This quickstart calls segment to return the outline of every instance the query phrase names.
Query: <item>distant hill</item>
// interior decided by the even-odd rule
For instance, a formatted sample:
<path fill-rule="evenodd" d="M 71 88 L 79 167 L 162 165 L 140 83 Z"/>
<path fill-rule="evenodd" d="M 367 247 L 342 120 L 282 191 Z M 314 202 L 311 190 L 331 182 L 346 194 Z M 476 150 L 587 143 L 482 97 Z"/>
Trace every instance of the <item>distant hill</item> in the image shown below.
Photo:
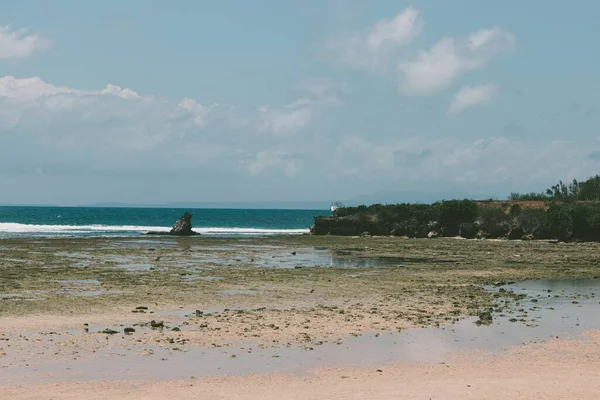
<path fill-rule="evenodd" d="M 330 206 L 329 202 L 324 201 L 316 202 L 173 202 L 157 204 L 143 204 L 121 203 L 112 202 L 98 203 L 83 205 L 83 207 L 109 207 L 132 208 L 156 208 L 207 209 L 295 209 L 318 210 L 327 210 Z"/>

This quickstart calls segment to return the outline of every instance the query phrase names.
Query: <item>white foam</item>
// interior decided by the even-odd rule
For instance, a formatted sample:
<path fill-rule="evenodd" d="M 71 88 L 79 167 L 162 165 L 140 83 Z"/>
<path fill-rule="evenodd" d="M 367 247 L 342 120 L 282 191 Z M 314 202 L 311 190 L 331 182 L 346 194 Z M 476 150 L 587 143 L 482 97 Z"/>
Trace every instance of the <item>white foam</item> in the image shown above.
<path fill-rule="evenodd" d="M 0 233 L 33 234 L 70 234 L 113 233 L 144 233 L 150 231 L 169 232 L 172 227 L 152 226 L 140 226 L 124 225 L 120 226 L 110 225 L 43 225 L 12 223 L 0 223 Z M 272 229 L 250 228 L 203 227 L 194 227 L 195 231 L 202 234 L 225 235 L 294 235 L 309 233 L 309 229 Z"/>

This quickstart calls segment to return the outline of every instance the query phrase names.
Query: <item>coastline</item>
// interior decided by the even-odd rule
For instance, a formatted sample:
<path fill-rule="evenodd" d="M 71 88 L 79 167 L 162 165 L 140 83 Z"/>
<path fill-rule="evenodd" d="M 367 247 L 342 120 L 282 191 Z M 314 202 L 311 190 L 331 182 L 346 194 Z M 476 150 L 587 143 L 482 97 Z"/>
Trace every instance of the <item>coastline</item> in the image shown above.
<path fill-rule="evenodd" d="M 168 395 L 184 398 L 247 399 L 368 399 L 463 399 L 467 398 L 488 399 L 529 399 L 533 398 L 554 399 L 576 398 L 594 400 L 600 390 L 597 372 L 600 365 L 600 331 L 586 332 L 586 340 L 553 340 L 540 345 L 524 345 L 512 348 L 498 357 L 487 354 L 467 354 L 446 363 L 413 365 L 402 364 L 388 365 L 378 369 L 344 368 L 325 368 L 311 371 L 309 375 L 272 374 L 208 377 L 191 377 L 187 379 L 167 381 L 135 380 L 74 382 L 64 381 L 60 383 L 0 386 L 3 394 L 12 399 L 106 399 L 118 397 L 125 400 L 142 399 L 161 399 Z"/>
<path fill-rule="evenodd" d="M 257 238 L 149 238 L 11 239 L 0 242 L 0 268 L 5 278 L 0 283 L 0 366 L 4 377 L 0 384 L 14 398 L 67 397 L 98 386 L 128 398 L 153 398 L 152 390 L 182 390 L 186 394 L 225 390 L 223 398 L 237 398 L 232 382 L 248 384 L 258 392 L 266 387 L 294 399 L 290 386 L 314 391 L 314 398 L 327 398 L 321 389 L 333 386 L 341 391 L 329 393 L 331 399 L 371 390 L 375 399 L 398 394 L 401 389 L 389 375 L 372 372 L 381 369 L 397 376 L 414 376 L 401 382 L 404 389 L 413 384 L 416 396 L 428 381 L 428 368 L 438 368 L 440 358 L 458 357 L 479 347 L 455 347 L 438 358 L 410 360 L 381 350 L 404 341 L 403 352 L 435 347 L 435 342 L 418 342 L 429 331 L 434 337 L 469 328 L 456 342 L 467 343 L 494 330 L 496 326 L 475 326 L 479 314 L 490 309 L 496 322 L 528 332 L 554 317 L 542 314 L 545 297 L 521 294 L 511 281 L 589 279 L 600 275 L 595 260 L 600 244 L 441 239 L 429 240 L 377 237 L 372 238 L 288 236 Z M 587 359 L 581 353 L 574 362 L 576 366 L 598 361 L 598 320 L 592 315 L 571 322 L 573 338 L 587 328 L 589 341 L 564 341 L 562 347 L 590 345 Z M 576 308 L 598 303 L 593 293 L 581 294 L 576 287 L 546 297 Z M 548 335 L 529 347 L 544 348 L 549 373 L 557 361 Z M 340 387 L 339 368 L 347 370 L 349 365 L 364 366 L 354 370 L 363 388 L 354 387 L 346 377 Z M 467 362 L 459 367 L 490 380 L 495 369 L 475 371 Z M 495 350 L 484 357 L 488 363 L 510 354 Z M 186 388 L 190 376 L 196 376 L 192 393 Z M 280 379 L 277 372 L 302 374 Z M 204 360 L 206 366 L 199 368 L 191 359 Z M 438 370 L 440 382 L 450 378 Z M 247 367 L 253 364 L 264 366 L 263 370 Z M 180 369 L 180 376 L 164 372 Z M 134 328 L 135 332 L 123 334 L 126 327 Z M 507 346 L 519 350 L 518 341 Z M 310 379 L 301 376 L 316 370 Z M 376 393 L 387 384 L 388 392 Z M 108 328 L 116 333 L 101 333 Z"/>

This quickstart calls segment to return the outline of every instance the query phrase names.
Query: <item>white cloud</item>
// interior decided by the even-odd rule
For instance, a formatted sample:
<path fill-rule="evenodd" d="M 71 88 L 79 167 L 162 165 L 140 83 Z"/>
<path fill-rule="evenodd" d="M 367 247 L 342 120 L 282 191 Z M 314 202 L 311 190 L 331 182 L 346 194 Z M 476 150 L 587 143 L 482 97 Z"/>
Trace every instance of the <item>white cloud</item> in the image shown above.
<path fill-rule="evenodd" d="M 109 156 L 130 150 L 147 150 L 179 137 L 183 128 L 189 129 L 187 122 L 199 117 L 196 110 L 184 110 L 176 105 L 151 96 L 143 97 L 130 89 L 110 84 L 101 90 L 81 90 L 49 84 L 38 77 L 28 78 L 17 78 L 9 76 L 0 79 L 0 130 L 18 130 L 23 135 L 29 135 L 31 140 L 65 151 L 92 149 L 92 154 Z"/>
<path fill-rule="evenodd" d="M 309 125 L 313 119 L 313 110 L 309 107 L 301 103 L 293 103 L 282 108 L 273 110 L 266 106 L 259 109 L 261 122 L 258 129 L 264 132 L 269 132 L 277 136 L 282 135 L 289 135 L 295 133 Z"/>
<path fill-rule="evenodd" d="M 390 20 L 381 20 L 375 23 L 369 30 L 354 33 L 348 37 L 331 40 L 327 44 L 327 48 L 337 53 L 342 62 L 356 68 L 366 69 L 379 68 L 385 68 L 390 58 L 398 48 L 408 45 L 421 33 L 423 26 L 420 10 L 410 7 Z"/>
<path fill-rule="evenodd" d="M 319 97 L 320 98 L 328 97 L 334 95 L 337 88 L 335 83 L 329 80 L 325 79 L 314 78 L 310 78 L 299 82 L 295 85 L 296 90 L 307 92 Z"/>
<path fill-rule="evenodd" d="M 69 172 L 110 171 L 136 171 L 150 183 L 156 171 L 175 175 L 186 171 L 195 176 L 214 176 L 217 170 L 220 181 L 235 177 L 241 182 L 285 182 L 279 178 L 293 178 L 295 182 L 314 182 L 321 190 L 344 186 L 349 191 L 372 190 L 365 187 L 380 182 L 382 186 L 410 187 L 463 184 L 476 186 L 490 184 L 521 185 L 535 188 L 541 182 L 555 181 L 557 177 L 571 178 L 585 176 L 598 170 L 598 161 L 589 153 L 600 148 L 595 137 L 588 143 L 524 141 L 485 137 L 480 140 L 465 140 L 449 137 L 428 139 L 417 133 L 406 139 L 386 139 L 374 128 L 359 135 L 339 137 L 342 132 L 325 131 L 319 121 L 333 105 L 329 91 L 315 91 L 324 95 L 304 98 L 285 106 L 269 106 L 261 111 L 256 109 L 240 110 L 221 105 L 204 105 L 191 98 L 173 102 L 149 94 L 124 98 L 118 95 L 127 89 L 113 89 L 117 94 L 102 94 L 103 89 L 87 91 L 53 85 L 38 78 L 21 79 L 6 77 L 0 80 L 0 171 L 5 175 L 15 171 L 43 171 L 43 175 L 64 174 L 67 182 Z M 248 122 L 242 125 L 230 124 L 231 116 Z M 214 181 L 207 191 L 219 189 Z M 260 130 L 264 123 L 270 135 Z M 406 132 L 398 132 L 395 138 L 405 136 Z M 339 124 L 346 130 L 353 127 Z"/>
<path fill-rule="evenodd" d="M 209 106 L 205 106 L 190 98 L 185 98 L 179 103 L 179 107 L 186 110 L 192 114 L 194 122 L 197 126 L 202 127 L 207 126 L 209 115 L 219 106 L 215 104 Z"/>
<path fill-rule="evenodd" d="M 211 164 L 213 168 L 237 169 L 240 174 L 293 177 L 301 174 L 304 163 L 301 155 L 310 145 L 310 135 L 294 139 L 294 134 L 311 125 L 323 110 L 339 103 L 333 87 L 307 92 L 316 94 L 283 106 L 266 106 L 261 109 L 242 110 L 229 106 L 214 104 L 204 105 L 189 97 L 173 103 L 152 95 L 141 95 L 130 89 L 111 84 L 100 90 L 83 90 L 49 84 L 38 77 L 28 78 L 8 77 L 0 78 L 0 170 L 6 171 L 27 163 L 26 159 L 35 160 L 35 164 L 28 167 L 32 172 L 39 167 L 51 174 L 56 167 L 67 165 L 69 169 L 93 168 L 118 170 L 122 168 L 158 168 L 163 164 L 167 170 L 193 170 L 209 163 L 220 163 L 220 167 Z"/>
<path fill-rule="evenodd" d="M 413 60 L 398 62 L 398 71 L 402 74 L 404 90 L 409 94 L 420 95 L 428 95 L 451 86 L 457 78 L 463 74 L 483 67 L 498 55 L 510 50 L 514 47 L 516 40 L 515 35 L 496 27 L 488 30 L 481 30 L 461 39 L 449 38 L 442 39 L 429 50 L 419 52 Z"/>
<path fill-rule="evenodd" d="M 358 179 L 370 182 L 376 180 L 386 182 L 390 185 L 405 183 L 417 187 L 424 184 L 429 187 L 434 183 L 445 184 L 448 188 L 454 184 L 485 185 L 509 185 L 513 187 L 528 187 L 534 189 L 541 183 L 553 182 L 562 177 L 570 179 L 595 173 L 599 162 L 589 157 L 590 146 L 569 142 L 531 142 L 512 140 L 500 137 L 488 137 L 473 141 L 469 141 L 446 138 L 429 140 L 416 137 L 377 143 L 356 137 L 346 137 L 341 139 L 329 160 L 329 165 L 324 168 L 332 178 L 339 179 L 345 178 Z"/>
<path fill-rule="evenodd" d="M 291 153 L 281 149 L 269 149 L 260 151 L 255 154 L 248 160 L 244 160 L 243 162 L 246 166 L 252 175 L 259 175 L 270 172 L 282 170 L 286 177 L 291 178 L 295 177 L 301 172 L 303 164 L 301 159 L 295 156 Z"/>
<path fill-rule="evenodd" d="M 387 21 L 383 20 L 377 22 L 366 38 L 367 45 L 371 48 L 379 48 L 387 42 L 397 45 L 406 45 L 413 41 L 420 33 L 422 29 L 423 23 L 420 17 L 420 12 L 412 7 L 408 8 L 391 20 Z"/>
<path fill-rule="evenodd" d="M 23 29 L 17 30 L 13 30 L 10 25 L 6 26 L 0 27 L 0 59 L 21 58 L 26 58 L 36 52 L 43 51 L 50 49 L 53 45 L 52 41 L 37 34 L 29 34 L 27 30 Z"/>
<path fill-rule="evenodd" d="M 99 93 L 102 95 L 112 95 L 120 97 L 126 99 L 133 99 L 140 98 L 139 94 L 132 90 L 127 88 L 124 89 L 117 85 L 109 84 Z"/>
<path fill-rule="evenodd" d="M 78 94 L 84 92 L 66 87 L 55 86 L 44 82 L 38 77 L 18 79 L 12 76 L 6 76 L 0 79 L 0 97 L 5 97 L 17 100 L 31 100 L 43 96 L 48 96 L 60 94 Z"/>
<path fill-rule="evenodd" d="M 302 98 L 290 104 L 277 108 L 266 106 L 259 108 L 259 119 L 258 130 L 262 132 L 267 132 L 277 136 L 290 136 L 308 127 L 313 121 L 316 115 L 321 111 L 327 108 L 344 104 L 338 97 L 336 92 L 338 88 L 333 82 L 319 79 L 308 79 L 297 84 L 296 89 L 312 94 L 314 96 L 308 99 Z"/>
<path fill-rule="evenodd" d="M 483 85 L 462 87 L 453 98 L 449 107 L 448 112 L 450 114 L 457 114 L 467 109 L 471 108 L 484 106 L 490 104 L 498 92 L 498 86 L 491 84 L 485 84 Z"/>

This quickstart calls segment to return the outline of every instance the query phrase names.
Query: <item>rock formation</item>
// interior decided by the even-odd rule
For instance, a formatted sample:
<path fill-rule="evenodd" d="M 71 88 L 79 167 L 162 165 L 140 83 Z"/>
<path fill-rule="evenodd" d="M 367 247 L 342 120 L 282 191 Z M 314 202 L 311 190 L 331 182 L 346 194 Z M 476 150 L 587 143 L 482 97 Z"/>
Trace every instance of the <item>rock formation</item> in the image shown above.
<path fill-rule="evenodd" d="M 186 211 L 183 216 L 179 219 L 170 231 L 171 232 L 159 232 L 153 231 L 146 233 L 153 235 L 168 235 L 185 236 L 200 235 L 199 233 L 192 230 L 192 225 L 191 221 L 193 214 Z"/>

